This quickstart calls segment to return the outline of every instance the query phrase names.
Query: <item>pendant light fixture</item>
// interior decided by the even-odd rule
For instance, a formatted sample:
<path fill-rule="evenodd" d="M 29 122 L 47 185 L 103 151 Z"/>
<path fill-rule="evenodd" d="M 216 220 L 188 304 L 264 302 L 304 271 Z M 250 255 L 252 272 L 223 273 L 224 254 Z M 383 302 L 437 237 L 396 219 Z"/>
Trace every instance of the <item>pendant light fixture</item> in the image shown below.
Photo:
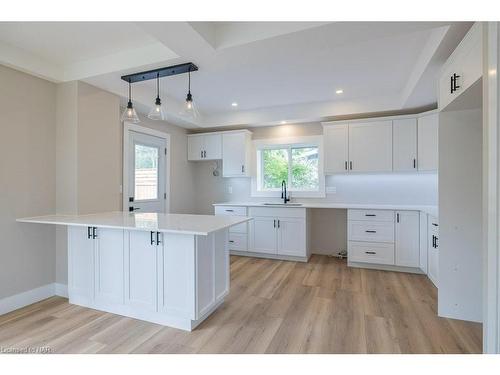
<path fill-rule="evenodd" d="M 121 121 L 124 122 L 139 123 L 140 121 L 138 116 L 134 108 L 133 107 L 131 96 L 131 84 L 130 80 L 128 81 L 129 87 L 129 93 L 127 106 L 123 113 L 122 112 Z"/>
<path fill-rule="evenodd" d="M 155 102 L 155 104 L 151 109 L 147 117 L 153 120 L 166 120 L 166 117 L 162 109 L 161 102 L 159 95 L 159 73 L 157 73 L 157 96 Z"/>
<path fill-rule="evenodd" d="M 190 76 L 191 70 L 189 70 L 188 73 L 188 93 L 186 97 L 185 105 L 183 113 L 186 117 L 196 118 L 200 115 L 199 114 L 196 107 L 194 102 L 192 96 L 190 89 Z"/>

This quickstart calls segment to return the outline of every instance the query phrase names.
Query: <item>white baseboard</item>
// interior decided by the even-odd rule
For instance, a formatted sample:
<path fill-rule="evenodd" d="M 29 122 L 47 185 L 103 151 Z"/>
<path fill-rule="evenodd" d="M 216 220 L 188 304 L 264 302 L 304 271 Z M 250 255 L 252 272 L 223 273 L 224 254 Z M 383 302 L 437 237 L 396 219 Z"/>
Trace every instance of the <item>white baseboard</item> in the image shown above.
<path fill-rule="evenodd" d="M 0 299 L 0 316 L 7 313 L 56 295 L 64 297 L 68 297 L 67 286 L 63 284 L 51 283 L 25 292 L 23 292 L 15 295 Z"/>
<path fill-rule="evenodd" d="M 68 298 L 68 288 L 66 284 L 54 283 L 55 289 L 55 295 L 63 297 Z"/>

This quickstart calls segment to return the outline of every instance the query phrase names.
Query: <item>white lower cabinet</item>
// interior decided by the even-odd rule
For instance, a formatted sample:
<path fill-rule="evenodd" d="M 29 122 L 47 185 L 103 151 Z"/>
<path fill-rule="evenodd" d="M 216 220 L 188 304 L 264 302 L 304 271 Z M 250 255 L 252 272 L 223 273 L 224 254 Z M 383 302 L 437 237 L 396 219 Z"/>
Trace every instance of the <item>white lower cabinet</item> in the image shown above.
<path fill-rule="evenodd" d="M 146 231 L 70 226 L 68 230 L 68 266 L 69 279 L 68 292 L 70 303 L 132 317 L 182 329 L 190 330 L 200 323 L 221 303 L 229 291 L 229 252 L 228 243 L 229 231 L 225 229 L 203 236 L 154 232 Z"/>
<path fill-rule="evenodd" d="M 250 223 L 250 243 L 249 252 L 256 254 L 265 254 L 283 258 L 292 257 L 302 260 L 308 260 L 307 237 L 306 210 L 299 208 L 272 208 L 256 207 L 251 209 L 249 214 L 253 219 Z"/>
<path fill-rule="evenodd" d="M 428 250 L 428 269 L 427 274 L 429 278 L 437 288 L 438 287 L 439 273 L 439 223 L 437 218 L 429 215 L 428 222 L 428 244 L 427 248 Z"/>
<path fill-rule="evenodd" d="M 262 253 L 269 254 L 277 254 L 277 237 L 276 218 L 270 217 L 254 217 L 252 223 L 251 223 L 252 243 L 253 246 L 251 248 L 252 252 Z"/>
<path fill-rule="evenodd" d="M 157 294 L 156 270 L 158 247 L 156 244 L 156 232 L 134 231 L 128 231 L 129 239 L 125 259 L 125 279 L 129 281 L 125 285 L 125 303 L 134 308 L 138 308 L 143 310 L 156 311 Z"/>
<path fill-rule="evenodd" d="M 409 267 L 419 267 L 420 261 L 420 216 L 419 212 L 413 211 L 396 211 L 395 238 L 395 265 Z"/>
<path fill-rule="evenodd" d="M 402 267 L 418 268 L 420 259 L 420 214 L 416 211 L 348 210 L 348 263 L 361 263 Z"/>
<path fill-rule="evenodd" d="M 97 233 L 95 265 L 95 297 L 97 301 L 116 303 L 124 303 L 124 285 L 123 281 L 124 275 L 124 230 L 120 229 L 106 229 L 104 230 L 96 229 Z"/>

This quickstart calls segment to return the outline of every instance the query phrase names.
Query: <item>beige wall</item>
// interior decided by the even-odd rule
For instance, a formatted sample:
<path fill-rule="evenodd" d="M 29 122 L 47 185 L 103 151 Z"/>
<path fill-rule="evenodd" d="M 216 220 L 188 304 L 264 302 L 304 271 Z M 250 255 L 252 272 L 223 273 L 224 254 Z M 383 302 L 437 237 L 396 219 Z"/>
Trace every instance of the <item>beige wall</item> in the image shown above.
<path fill-rule="evenodd" d="M 15 223 L 15 218 L 55 213 L 55 135 L 56 129 L 55 125 L 56 89 L 54 84 L 0 65 L 0 123 L 2 133 L 0 139 L 0 299 L 35 288 L 53 282 L 55 269 L 55 227 L 49 226 Z"/>

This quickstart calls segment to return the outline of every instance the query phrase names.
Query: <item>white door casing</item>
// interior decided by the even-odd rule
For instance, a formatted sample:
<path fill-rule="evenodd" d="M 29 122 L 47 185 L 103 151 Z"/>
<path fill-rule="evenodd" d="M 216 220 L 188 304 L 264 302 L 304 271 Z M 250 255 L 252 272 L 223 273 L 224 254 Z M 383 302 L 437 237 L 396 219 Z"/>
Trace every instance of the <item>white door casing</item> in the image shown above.
<path fill-rule="evenodd" d="M 170 203 L 170 135 L 159 131 L 143 127 L 138 125 L 125 123 L 124 128 L 123 161 L 123 211 L 129 211 L 131 207 L 139 212 L 154 212 L 169 213 Z M 151 190 L 152 186 L 142 186 L 143 200 L 140 196 L 136 197 L 135 184 L 136 172 L 135 163 L 136 147 L 140 147 L 151 154 L 157 153 L 157 157 L 156 176 L 150 175 L 152 171 L 144 170 L 140 171 L 143 177 L 138 183 L 138 185 L 143 182 L 147 184 L 156 180 L 156 194 L 150 197 L 147 195 L 152 195 Z"/>

